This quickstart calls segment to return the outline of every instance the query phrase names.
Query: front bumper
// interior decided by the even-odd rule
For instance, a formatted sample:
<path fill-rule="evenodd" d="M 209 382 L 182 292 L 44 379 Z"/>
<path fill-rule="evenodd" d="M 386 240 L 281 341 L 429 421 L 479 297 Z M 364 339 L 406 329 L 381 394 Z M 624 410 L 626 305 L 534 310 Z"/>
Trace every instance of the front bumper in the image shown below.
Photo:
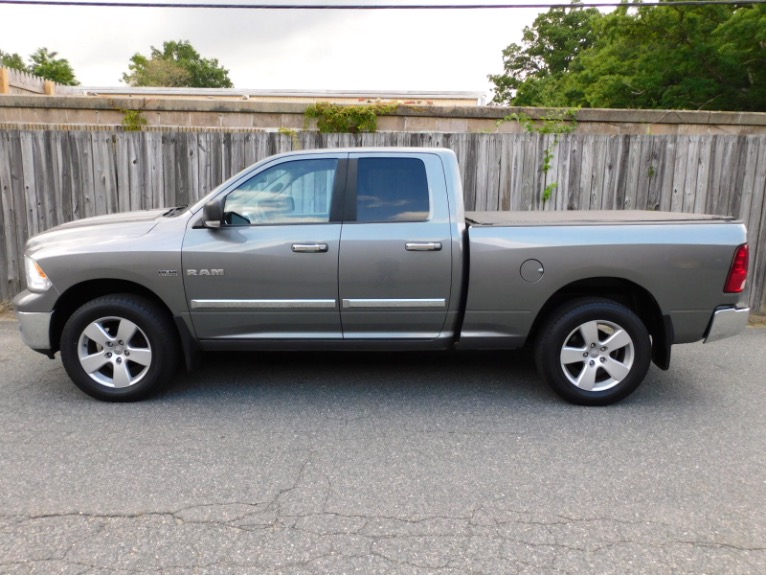
<path fill-rule="evenodd" d="M 52 347 L 50 340 L 50 326 L 52 318 L 52 312 L 25 312 L 17 311 L 16 316 L 19 322 L 22 341 L 29 347 L 34 350 L 50 356 Z"/>
<path fill-rule="evenodd" d="M 733 307 L 718 308 L 714 313 L 707 331 L 704 343 L 708 343 L 731 337 L 743 331 L 748 322 L 750 309 L 747 307 L 743 308 Z"/>
<path fill-rule="evenodd" d="M 52 306 L 48 300 L 52 297 L 57 297 L 53 289 L 42 293 L 32 292 L 25 290 L 17 295 L 12 302 L 19 322 L 22 341 L 28 346 L 34 350 L 52 357 L 51 333 L 50 329 L 53 315 Z"/>

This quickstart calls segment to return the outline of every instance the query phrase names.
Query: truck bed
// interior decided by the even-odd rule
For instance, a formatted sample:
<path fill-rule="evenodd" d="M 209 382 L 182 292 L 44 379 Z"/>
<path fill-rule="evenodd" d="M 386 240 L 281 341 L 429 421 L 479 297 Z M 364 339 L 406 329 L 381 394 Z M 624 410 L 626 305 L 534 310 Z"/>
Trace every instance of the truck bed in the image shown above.
<path fill-rule="evenodd" d="M 524 211 L 504 212 L 466 211 L 466 223 L 474 227 L 496 226 L 503 227 L 509 227 L 573 225 L 606 225 L 626 223 L 639 224 L 710 222 L 730 222 L 736 218 L 724 216 L 654 211 L 628 210 L 578 210 L 574 211 Z"/>

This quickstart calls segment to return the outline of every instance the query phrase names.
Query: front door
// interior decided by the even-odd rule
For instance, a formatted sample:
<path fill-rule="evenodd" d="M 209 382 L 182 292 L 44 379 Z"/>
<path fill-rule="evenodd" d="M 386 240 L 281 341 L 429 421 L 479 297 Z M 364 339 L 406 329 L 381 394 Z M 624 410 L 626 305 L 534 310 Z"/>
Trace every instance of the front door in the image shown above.
<path fill-rule="evenodd" d="M 183 266 L 187 300 L 198 339 L 224 340 L 305 339 L 342 339 L 337 284 L 341 221 L 333 213 L 333 197 L 343 186 L 345 161 L 337 154 L 303 159 L 292 157 L 262 169 L 227 194 L 224 209 L 224 221 L 219 229 L 196 228 L 188 230 L 183 246 Z"/>

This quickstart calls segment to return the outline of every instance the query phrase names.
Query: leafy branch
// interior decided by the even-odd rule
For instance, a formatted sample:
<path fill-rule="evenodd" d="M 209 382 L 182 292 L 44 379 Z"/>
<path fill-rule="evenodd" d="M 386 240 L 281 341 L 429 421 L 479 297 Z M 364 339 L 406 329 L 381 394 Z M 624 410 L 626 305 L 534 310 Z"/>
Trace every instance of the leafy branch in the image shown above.
<path fill-rule="evenodd" d="M 546 174 L 551 170 L 556 148 L 562 135 L 573 133 L 577 127 L 576 115 L 578 110 L 569 108 L 554 111 L 548 115 L 536 119 L 523 112 L 511 114 L 496 122 L 498 127 L 509 121 L 517 121 L 528 134 L 553 135 L 553 141 L 551 145 L 543 150 L 543 156 L 540 168 L 542 173 Z M 543 204 L 549 200 L 558 186 L 558 182 L 552 182 L 545 186 L 542 196 Z"/>
<path fill-rule="evenodd" d="M 118 109 L 123 115 L 122 124 L 126 131 L 141 131 L 144 125 L 148 123 L 146 118 L 142 114 L 141 110 L 131 109 Z"/>
<path fill-rule="evenodd" d="M 377 131 L 377 121 L 379 116 L 390 115 L 398 109 L 398 103 L 386 104 L 360 105 L 342 105 L 325 102 L 318 102 L 307 107 L 305 111 L 305 125 L 307 130 L 310 121 L 315 119 L 317 128 L 322 133 L 369 133 Z"/>

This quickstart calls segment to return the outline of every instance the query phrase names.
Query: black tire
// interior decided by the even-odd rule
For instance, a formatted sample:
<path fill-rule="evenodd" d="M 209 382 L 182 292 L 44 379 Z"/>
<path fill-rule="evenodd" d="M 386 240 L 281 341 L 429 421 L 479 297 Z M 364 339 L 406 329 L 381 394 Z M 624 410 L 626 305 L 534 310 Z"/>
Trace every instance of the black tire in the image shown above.
<path fill-rule="evenodd" d="M 536 341 L 535 359 L 539 373 L 556 393 L 566 400 L 579 405 L 600 406 L 611 404 L 623 399 L 635 391 L 645 377 L 651 361 L 651 342 L 646 326 L 629 308 L 611 300 L 592 298 L 581 298 L 563 305 L 550 314 Z"/>
<path fill-rule="evenodd" d="M 170 379 L 177 364 L 178 352 L 177 333 L 167 313 L 159 306 L 146 298 L 131 294 L 114 294 L 97 298 L 78 308 L 66 322 L 60 341 L 61 358 L 68 375 L 83 392 L 97 399 L 114 402 L 124 402 L 141 400 L 156 392 Z"/>

